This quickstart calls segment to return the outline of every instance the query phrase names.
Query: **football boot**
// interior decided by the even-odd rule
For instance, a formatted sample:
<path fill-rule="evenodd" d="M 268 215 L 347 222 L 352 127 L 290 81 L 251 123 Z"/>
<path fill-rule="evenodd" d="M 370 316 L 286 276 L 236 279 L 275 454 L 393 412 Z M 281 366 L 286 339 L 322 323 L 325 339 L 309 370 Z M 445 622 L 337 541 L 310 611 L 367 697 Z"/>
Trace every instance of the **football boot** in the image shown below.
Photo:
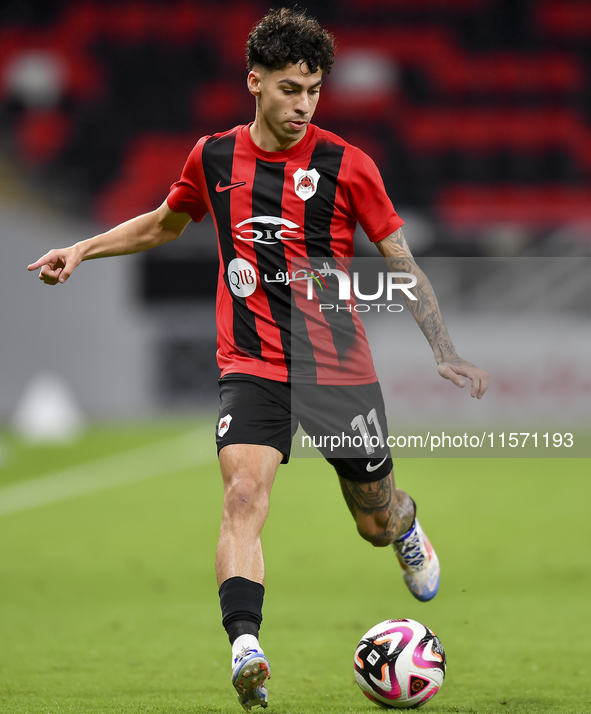
<path fill-rule="evenodd" d="M 267 692 L 265 682 L 270 676 L 270 668 L 269 663 L 261 649 L 243 648 L 233 660 L 232 683 L 237 692 L 238 699 L 244 710 L 249 712 L 253 706 L 260 706 L 264 708 L 268 707 Z"/>
<path fill-rule="evenodd" d="M 437 594 L 440 580 L 440 568 L 438 558 L 423 530 L 420 525 L 419 521 L 415 518 L 413 525 L 403 536 L 392 544 L 398 560 L 402 568 L 404 581 L 411 592 L 417 600 L 426 601 L 431 600 Z"/>

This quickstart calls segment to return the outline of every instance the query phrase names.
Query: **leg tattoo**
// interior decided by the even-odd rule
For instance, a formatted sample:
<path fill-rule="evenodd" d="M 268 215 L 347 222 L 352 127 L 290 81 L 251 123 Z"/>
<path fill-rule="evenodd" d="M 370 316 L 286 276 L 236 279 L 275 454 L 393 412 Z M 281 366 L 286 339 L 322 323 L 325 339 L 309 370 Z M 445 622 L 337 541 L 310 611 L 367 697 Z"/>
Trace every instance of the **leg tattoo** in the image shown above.
<path fill-rule="evenodd" d="M 359 532 L 365 539 L 377 546 L 387 546 L 411 528 L 414 517 L 414 505 L 412 499 L 403 491 L 395 487 L 392 473 L 379 481 L 367 483 L 353 482 L 340 478 L 340 484 L 346 502 L 351 513 L 356 521 Z"/>
<path fill-rule="evenodd" d="M 345 500 L 353 516 L 359 513 L 371 515 L 379 511 L 388 511 L 392 510 L 393 500 L 393 492 L 396 490 L 388 477 L 376 482 L 366 483 L 351 482 L 340 478 L 341 486 Z"/>

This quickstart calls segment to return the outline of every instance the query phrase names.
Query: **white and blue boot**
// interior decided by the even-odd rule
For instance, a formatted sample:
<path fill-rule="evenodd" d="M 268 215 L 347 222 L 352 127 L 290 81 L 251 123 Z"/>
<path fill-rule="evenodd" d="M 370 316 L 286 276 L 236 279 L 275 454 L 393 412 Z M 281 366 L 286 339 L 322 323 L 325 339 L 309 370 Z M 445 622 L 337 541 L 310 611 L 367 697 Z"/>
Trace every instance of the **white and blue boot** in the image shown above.
<path fill-rule="evenodd" d="M 244 710 L 249 712 L 253 706 L 260 706 L 264 708 L 268 707 L 268 696 L 265 682 L 270 676 L 270 665 L 255 637 L 251 635 L 242 635 L 233 644 L 233 658 L 232 683 L 237 692 L 238 699 Z"/>
<path fill-rule="evenodd" d="M 440 579 L 440 568 L 438 558 L 416 517 L 412 526 L 403 536 L 392 544 L 398 560 L 402 568 L 404 581 L 414 597 L 421 601 L 428 601 L 435 597 L 438 591 Z"/>

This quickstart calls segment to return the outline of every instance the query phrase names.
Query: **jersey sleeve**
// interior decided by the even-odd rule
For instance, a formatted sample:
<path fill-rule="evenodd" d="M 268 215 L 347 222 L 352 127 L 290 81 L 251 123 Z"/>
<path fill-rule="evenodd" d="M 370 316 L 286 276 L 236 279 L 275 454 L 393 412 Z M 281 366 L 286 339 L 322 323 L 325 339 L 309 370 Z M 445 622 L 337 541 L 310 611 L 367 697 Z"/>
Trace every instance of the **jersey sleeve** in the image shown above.
<path fill-rule="evenodd" d="M 205 185 L 202 164 L 202 146 L 207 137 L 203 137 L 197 144 L 191 152 L 186 162 L 179 180 L 170 186 L 170 192 L 166 200 L 169 207 L 173 212 L 189 214 L 194 222 L 200 222 L 209 211 L 209 207 L 206 200 Z"/>
<path fill-rule="evenodd" d="M 405 223 L 397 214 L 390 199 L 387 194 L 384 185 L 383 180 L 375 163 L 369 156 L 359 149 L 355 149 L 351 161 L 348 185 L 354 215 L 369 238 L 373 242 L 378 242 L 397 230 Z"/>

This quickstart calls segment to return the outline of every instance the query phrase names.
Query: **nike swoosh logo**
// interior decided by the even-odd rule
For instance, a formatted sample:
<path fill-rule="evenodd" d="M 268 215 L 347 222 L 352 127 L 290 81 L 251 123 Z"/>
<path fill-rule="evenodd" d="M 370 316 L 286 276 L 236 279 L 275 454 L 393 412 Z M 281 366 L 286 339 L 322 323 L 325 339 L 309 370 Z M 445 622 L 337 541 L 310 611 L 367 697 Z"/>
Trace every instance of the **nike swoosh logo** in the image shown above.
<path fill-rule="evenodd" d="M 367 472 L 372 472 L 378 469 L 385 461 L 388 457 L 389 456 L 385 456 L 378 464 L 374 465 L 371 464 L 371 461 L 367 463 L 366 468 Z"/>
<path fill-rule="evenodd" d="M 236 188 L 242 186 L 246 184 L 246 182 L 238 182 L 225 186 L 221 186 L 221 182 L 220 180 L 216 186 L 216 192 L 222 192 Z"/>

